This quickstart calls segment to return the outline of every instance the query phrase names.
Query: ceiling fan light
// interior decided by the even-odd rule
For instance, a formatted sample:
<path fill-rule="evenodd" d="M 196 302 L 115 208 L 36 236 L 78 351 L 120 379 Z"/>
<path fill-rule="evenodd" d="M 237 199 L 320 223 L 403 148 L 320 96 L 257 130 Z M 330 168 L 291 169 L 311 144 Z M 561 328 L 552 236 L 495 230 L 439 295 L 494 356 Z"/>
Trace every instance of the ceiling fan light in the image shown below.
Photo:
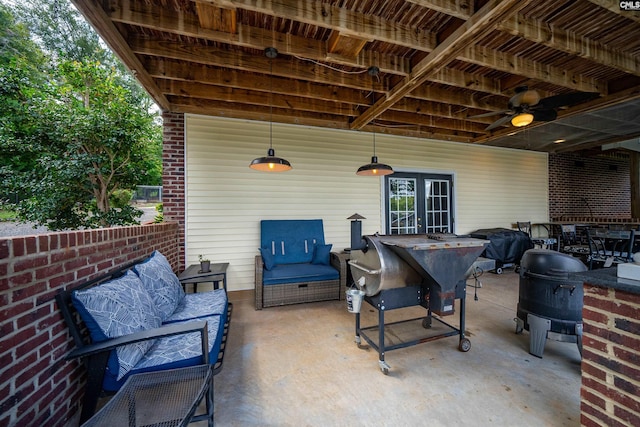
<path fill-rule="evenodd" d="M 356 175 L 363 176 L 383 176 L 393 174 L 394 172 L 391 166 L 384 164 L 378 162 L 377 156 L 372 156 L 371 163 L 362 166 L 357 170 Z"/>
<path fill-rule="evenodd" d="M 267 156 L 254 159 L 251 163 L 249 167 L 252 169 L 265 172 L 284 172 L 292 169 L 290 162 L 282 158 L 276 157 L 274 149 L 270 148 L 268 151 Z"/>
<path fill-rule="evenodd" d="M 514 116 L 511 120 L 511 124 L 516 127 L 521 127 L 526 126 L 533 122 L 534 118 L 533 114 L 527 113 L 521 113 Z"/>

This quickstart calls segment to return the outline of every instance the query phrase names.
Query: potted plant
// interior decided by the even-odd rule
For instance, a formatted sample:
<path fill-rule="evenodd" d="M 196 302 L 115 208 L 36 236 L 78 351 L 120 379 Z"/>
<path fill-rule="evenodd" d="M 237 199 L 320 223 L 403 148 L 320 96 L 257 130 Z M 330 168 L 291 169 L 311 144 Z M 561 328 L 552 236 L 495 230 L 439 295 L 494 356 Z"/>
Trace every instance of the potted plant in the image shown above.
<path fill-rule="evenodd" d="M 210 260 L 206 258 L 202 255 L 199 255 L 198 257 L 201 267 L 200 272 L 205 273 L 210 271 Z"/>

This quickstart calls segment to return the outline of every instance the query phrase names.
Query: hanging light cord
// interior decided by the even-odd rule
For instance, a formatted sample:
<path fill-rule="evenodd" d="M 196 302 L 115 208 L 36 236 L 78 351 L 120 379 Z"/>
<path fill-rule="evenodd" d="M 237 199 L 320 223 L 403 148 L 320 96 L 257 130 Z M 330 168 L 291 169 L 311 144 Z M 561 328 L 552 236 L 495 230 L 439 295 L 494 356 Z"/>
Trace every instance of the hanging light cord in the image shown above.
<path fill-rule="evenodd" d="M 372 83 L 371 94 L 370 92 L 372 99 L 372 106 L 375 105 L 376 94 L 375 93 L 375 80 L 373 80 L 377 78 L 380 82 L 378 72 L 377 66 L 376 68 L 370 67 L 371 68 L 367 69 L 368 74 L 372 76 Z M 375 158 L 376 154 L 376 135 L 375 128 L 373 128 L 373 155 Z"/>
<path fill-rule="evenodd" d="M 332 70 L 346 74 L 361 74 L 366 72 L 369 70 L 353 71 L 348 71 L 337 68 L 312 59 L 300 57 L 296 55 L 291 55 L 294 57 L 302 61 L 306 61 Z"/>
<path fill-rule="evenodd" d="M 374 129 L 373 134 L 373 156 L 376 156 L 376 134 Z"/>
<path fill-rule="evenodd" d="M 273 58 L 269 58 L 269 70 L 270 76 L 269 80 L 269 84 L 270 102 L 269 100 L 270 108 L 270 117 L 269 124 L 270 122 L 269 135 L 270 149 L 272 149 L 272 136 L 273 114 L 272 112 L 273 108 L 273 97 L 272 80 L 273 75 L 272 68 Z"/>

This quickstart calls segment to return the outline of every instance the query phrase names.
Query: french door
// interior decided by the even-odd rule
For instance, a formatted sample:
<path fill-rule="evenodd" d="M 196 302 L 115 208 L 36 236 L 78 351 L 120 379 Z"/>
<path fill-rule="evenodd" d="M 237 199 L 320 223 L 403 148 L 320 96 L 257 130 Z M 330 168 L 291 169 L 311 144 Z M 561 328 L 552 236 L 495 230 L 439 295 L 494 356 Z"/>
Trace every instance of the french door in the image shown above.
<path fill-rule="evenodd" d="M 386 199 L 385 203 L 386 229 L 386 234 L 398 234 L 445 233 L 453 233 L 454 228 L 453 207 L 453 177 L 449 175 L 417 173 L 397 173 L 385 177 L 385 187 Z"/>

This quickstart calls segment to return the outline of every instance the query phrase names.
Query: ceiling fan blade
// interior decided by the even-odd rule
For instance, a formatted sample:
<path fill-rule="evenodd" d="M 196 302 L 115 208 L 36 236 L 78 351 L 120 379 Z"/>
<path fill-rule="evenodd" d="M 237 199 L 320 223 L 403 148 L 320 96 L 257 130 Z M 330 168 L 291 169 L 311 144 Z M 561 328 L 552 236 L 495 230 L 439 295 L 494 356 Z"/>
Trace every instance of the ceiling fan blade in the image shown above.
<path fill-rule="evenodd" d="M 558 114 L 556 110 L 552 109 L 548 110 L 535 110 L 530 113 L 532 113 L 534 117 L 534 121 L 552 121 L 556 119 Z"/>
<path fill-rule="evenodd" d="M 521 90 L 514 95 L 509 101 L 509 105 L 516 107 L 518 107 L 525 104 L 531 106 L 536 105 L 540 101 L 540 97 L 537 91 L 533 90 Z"/>
<path fill-rule="evenodd" d="M 491 116 L 504 114 L 508 113 L 510 114 L 514 113 L 510 110 L 503 110 L 501 111 L 495 111 L 467 117 L 468 118 L 470 119 L 475 118 L 489 117 Z"/>
<path fill-rule="evenodd" d="M 561 94 L 541 99 L 536 108 L 543 109 L 552 109 L 566 106 L 570 106 L 591 100 L 599 97 L 599 92 L 570 92 L 572 93 Z"/>
<path fill-rule="evenodd" d="M 513 115 L 513 114 L 506 116 L 499 119 L 490 125 L 484 130 L 488 131 L 494 129 L 503 125 L 507 123 L 512 119 Z"/>

